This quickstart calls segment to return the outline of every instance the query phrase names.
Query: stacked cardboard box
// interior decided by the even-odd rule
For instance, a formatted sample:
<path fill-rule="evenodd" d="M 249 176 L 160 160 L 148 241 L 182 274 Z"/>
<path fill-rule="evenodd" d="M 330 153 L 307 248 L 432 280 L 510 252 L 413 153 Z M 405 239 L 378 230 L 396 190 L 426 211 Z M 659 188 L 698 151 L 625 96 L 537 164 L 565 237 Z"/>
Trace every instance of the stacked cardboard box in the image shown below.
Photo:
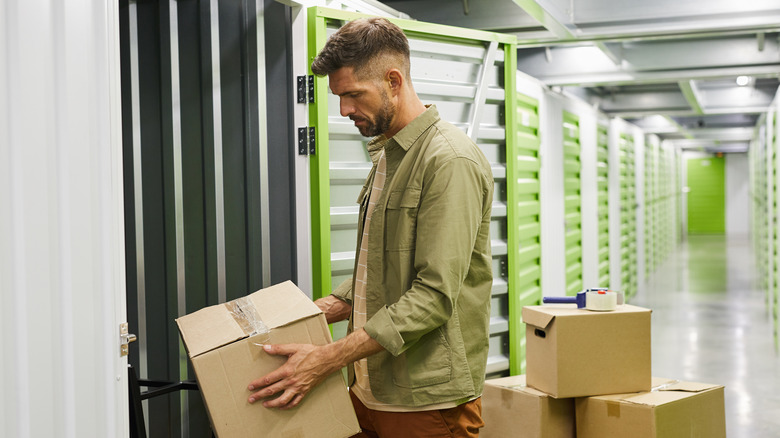
<path fill-rule="evenodd" d="M 483 414 L 486 424 L 482 435 L 486 437 L 501 436 L 532 437 L 565 437 L 596 438 L 629 436 L 633 438 L 725 437 L 725 414 L 723 386 L 655 378 L 651 376 L 650 310 L 630 305 L 623 305 L 610 312 L 594 312 L 566 305 L 524 306 L 522 314 L 526 327 L 527 388 L 522 385 L 520 377 L 487 380 L 483 397 Z M 524 416 L 533 416 L 529 419 L 520 416 L 519 409 L 525 410 Z"/>

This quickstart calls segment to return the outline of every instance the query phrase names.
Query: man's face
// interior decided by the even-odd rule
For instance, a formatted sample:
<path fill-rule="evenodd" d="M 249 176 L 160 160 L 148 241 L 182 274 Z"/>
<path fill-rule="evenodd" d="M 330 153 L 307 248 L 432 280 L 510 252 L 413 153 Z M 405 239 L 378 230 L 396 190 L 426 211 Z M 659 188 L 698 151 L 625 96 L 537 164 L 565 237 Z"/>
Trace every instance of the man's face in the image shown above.
<path fill-rule="evenodd" d="M 329 74 L 329 82 L 332 93 L 340 97 L 340 112 L 342 116 L 350 118 L 363 136 L 372 137 L 379 135 L 388 131 L 395 115 L 395 108 L 390 101 L 387 90 L 380 85 L 370 80 L 360 81 L 355 78 L 352 67 L 344 67 Z"/>

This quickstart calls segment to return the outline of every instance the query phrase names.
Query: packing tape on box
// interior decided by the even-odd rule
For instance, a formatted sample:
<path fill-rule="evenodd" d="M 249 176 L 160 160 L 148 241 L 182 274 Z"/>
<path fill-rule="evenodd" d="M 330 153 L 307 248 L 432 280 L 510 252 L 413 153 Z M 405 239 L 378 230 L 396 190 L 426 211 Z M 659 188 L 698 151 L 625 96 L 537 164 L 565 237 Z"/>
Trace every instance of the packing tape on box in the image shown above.
<path fill-rule="evenodd" d="M 681 380 L 671 380 L 664 384 L 658 385 L 652 388 L 651 387 L 651 392 L 658 392 L 664 390 L 669 387 L 673 386 L 681 382 L 679 381 Z"/>
<path fill-rule="evenodd" d="M 610 417 L 620 418 L 621 416 L 621 409 L 620 402 L 616 401 L 608 401 L 606 402 L 607 412 L 607 416 Z"/>
<path fill-rule="evenodd" d="M 586 293 L 586 309 L 594 311 L 611 311 L 617 309 L 618 300 L 617 293 L 600 291 L 590 291 Z"/>
<path fill-rule="evenodd" d="M 243 297 L 224 304 L 236 322 L 241 328 L 245 334 L 251 337 L 260 334 L 266 334 L 265 338 L 258 340 L 266 341 L 270 338 L 269 334 L 269 330 L 262 320 L 254 305 L 248 297 Z"/>

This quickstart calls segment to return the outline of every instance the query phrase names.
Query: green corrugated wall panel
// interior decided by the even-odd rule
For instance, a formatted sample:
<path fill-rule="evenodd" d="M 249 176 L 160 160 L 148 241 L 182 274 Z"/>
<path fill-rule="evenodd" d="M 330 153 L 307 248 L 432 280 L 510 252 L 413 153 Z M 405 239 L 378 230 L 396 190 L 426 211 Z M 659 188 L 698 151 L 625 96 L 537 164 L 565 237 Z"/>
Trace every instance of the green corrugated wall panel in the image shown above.
<path fill-rule="evenodd" d="M 534 216 L 539 215 L 540 211 L 540 202 L 535 199 L 527 199 L 529 200 L 518 201 L 517 205 L 519 210 L 523 216 Z M 538 224 L 538 218 L 536 218 L 534 223 Z"/>

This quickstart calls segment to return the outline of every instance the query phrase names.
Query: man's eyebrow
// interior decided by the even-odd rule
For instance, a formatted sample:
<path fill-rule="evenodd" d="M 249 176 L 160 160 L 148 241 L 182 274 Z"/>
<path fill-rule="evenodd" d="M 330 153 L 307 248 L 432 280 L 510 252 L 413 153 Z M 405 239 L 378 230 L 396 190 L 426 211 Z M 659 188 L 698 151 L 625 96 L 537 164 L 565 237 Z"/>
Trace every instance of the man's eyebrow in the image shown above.
<path fill-rule="evenodd" d="M 359 90 L 353 90 L 345 91 L 341 93 L 338 94 L 334 93 L 333 93 L 332 89 L 331 92 L 332 93 L 335 95 L 340 97 L 345 95 L 352 94 L 361 93 L 361 91 Z"/>

